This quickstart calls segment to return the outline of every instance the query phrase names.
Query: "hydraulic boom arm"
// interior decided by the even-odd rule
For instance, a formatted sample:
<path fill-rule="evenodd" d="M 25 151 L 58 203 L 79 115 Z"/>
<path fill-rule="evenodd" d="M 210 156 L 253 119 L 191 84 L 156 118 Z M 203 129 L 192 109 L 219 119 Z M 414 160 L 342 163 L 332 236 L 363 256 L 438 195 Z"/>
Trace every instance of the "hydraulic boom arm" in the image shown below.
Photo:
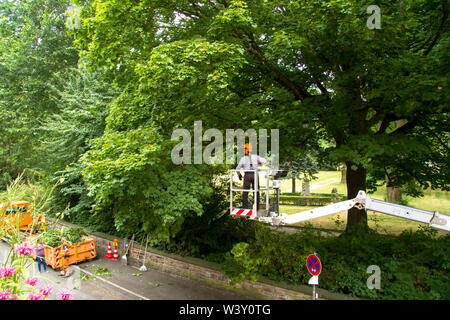
<path fill-rule="evenodd" d="M 360 190 L 356 198 L 322 207 L 289 215 L 284 214 L 277 217 L 269 217 L 259 219 L 276 225 L 281 224 L 291 224 L 329 215 L 348 210 L 353 207 L 357 207 L 361 209 L 371 210 L 394 216 L 428 224 L 432 228 L 450 232 L 450 216 L 437 212 L 432 212 L 396 204 L 389 203 L 374 199 L 369 196 L 363 191 Z"/>

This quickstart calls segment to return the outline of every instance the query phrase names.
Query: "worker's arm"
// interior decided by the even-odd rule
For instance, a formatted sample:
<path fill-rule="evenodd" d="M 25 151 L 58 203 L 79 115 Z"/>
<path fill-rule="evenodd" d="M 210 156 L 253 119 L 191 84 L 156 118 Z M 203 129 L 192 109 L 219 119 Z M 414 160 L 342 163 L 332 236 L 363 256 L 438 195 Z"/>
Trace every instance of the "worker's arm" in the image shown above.
<path fill-rule="evenodd" d="M 236 168 L 236 170 L 239 170 L 243 168 L 244 166 L 244 157 L 242 157 L 239 162 Z M 242 176 L 240 172 L 238 171 L 237 173 L 239 180 L 242 180 Z"/>
<path fill-rule="evenodd" d="M 239 162 L 236 168 L 236 170 L 239 170 L 243 168 L 244 166 L 244 157 L 242 157 Z"/>

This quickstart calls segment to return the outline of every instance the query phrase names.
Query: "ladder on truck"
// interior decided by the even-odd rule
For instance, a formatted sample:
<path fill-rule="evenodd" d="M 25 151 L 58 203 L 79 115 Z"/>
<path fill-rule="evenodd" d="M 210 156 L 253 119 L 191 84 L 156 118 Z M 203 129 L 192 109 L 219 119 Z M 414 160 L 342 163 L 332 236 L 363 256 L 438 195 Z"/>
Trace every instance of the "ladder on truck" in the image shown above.
<path fill-rule="evenodd" d="M 406 206 L 395 204 L 373 199 L 363 191 L 359 191 L 357 195 L 354 199 L 344 201 L 313 209 L 291 214 L 280 213 L 275 210 L 270 210 L 269 199 L 269 191 L 275 190 L 279 196 L 279 181 L 273 180 L 272 186 L 269 185 L 271 174 L 271 170 L 255 170 L 255 188 L 251 190 L 237 189 L 233 189 L 233 172 L 240 170 L 231 170 L 230 177 L 230 214 L 244 216 L 274 225 L 281 225 L 292 224 L 326 216 L 348 210 L 354 207 L 361 209 L 370 210 L 426 224 L 435 229 L 450 232 L 450 216 L 437 211 L 433 212 Z M 242 191 L 253 192 L 255 200 L 258 191 L 266 191 L 266 210 L 259 212 L 256 207 L 256 202 L 254 199 L 253 207 L 247 211 L 237 208 L 233 208 L 233 192 Z M 266 186 L 260 190 L 258 183 L 258 171 L 266 171 Z"/>

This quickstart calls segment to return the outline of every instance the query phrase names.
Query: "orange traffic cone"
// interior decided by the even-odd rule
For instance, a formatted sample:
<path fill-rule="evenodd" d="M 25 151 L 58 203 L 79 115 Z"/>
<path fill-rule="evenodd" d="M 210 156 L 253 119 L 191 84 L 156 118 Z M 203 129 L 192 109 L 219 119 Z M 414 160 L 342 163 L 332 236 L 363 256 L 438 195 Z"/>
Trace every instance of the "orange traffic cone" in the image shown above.
<path fill-rule="evenodd" d="M 111 250 L 111 245 L 109 241 L 107 255 L 105 257 L 106 259 L 110 259 L 114 257 L 113 256 Z"/>
<path fill-rule="evenodd" d="M 117 260 L 115 261 L 119 260 L 118 252 L 117 249 L 117 245 L 115 245 L 114 249 L 114 253 L 113 260 Z"/>

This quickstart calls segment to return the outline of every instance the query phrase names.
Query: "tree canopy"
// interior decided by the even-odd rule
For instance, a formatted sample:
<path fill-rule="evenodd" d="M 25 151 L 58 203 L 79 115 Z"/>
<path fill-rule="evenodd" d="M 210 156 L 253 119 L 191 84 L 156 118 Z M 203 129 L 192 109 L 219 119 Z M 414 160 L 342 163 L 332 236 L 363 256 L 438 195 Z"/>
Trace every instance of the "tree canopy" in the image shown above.
<path fill-rule="evenodd" d="M 0 131 L 3 143 L 0 147 L 0 164 L 4 169 L 5 178 L 15 177 L 25 168 L 39 168 L 42 172 L 41 159 L 42 155 L 37 150 L 40 144 L 38 137 L 44 135 L 40 127 L 41 123 L 50 115 L 59 111 L 59 105 L 53 97 L 51 86 L 56 73 L 78 66 L 78 53 L 73 43 L 73 39 L 66 33 L 65 24 L 66 18 L 65 11 L 69 2 L 56 0 L 39 0 L 37 1 L 0 1 Z M 1 180 L 2 185 L 6 179 Z"/>
<path fill-rule="evenodd" d="M 109 117 L 108 129 L 132 133 L 140 128 L 154 127 L 164 138 L 176 127 L 190 127 L 195 120 L 202 120 L 204 125 L 213 128 L 279 128 L 281 141 L 280 154 L 282 161 L 293 158 L 312 144 L 318 150 L 321 163 L 346 163 L 348 197 L 354 197 L 359 190 L 373 189 L 388 171 L 391 184 L 408 184 L 412 193 L 416 186 L 448 189 L 449 173 L 447 157 L 449 144 L 448 99 L 448 63 L 446 56 L 449 44 L 446 1 L 383 1 L 378 4 L 381 9 L 381 29 L 370 29 L 366 26 L 368 1 L 343 0 L 327 1 L 312 0 L 302 1 L 129 1 L 95 0 L 88 2 L 78 2 L 83 26 L 73 30 L 77 45 L 90 62 L 92 68 L 107 67 L 111 75 L 123 90 Z M 349 225 L 367 224 L 365 213 L 356 209 L 349 211 Z"/>
<path fill-rule="evenodd" d="M 317 252 L 333 272 L 324 272 L 321 284 L 325 289 L 371 299 L 448 299 L 449 235 L 442 236 L 435 230 L 420 227 L 415 231 L 401 221 L 400 236 L 385 223 L 373 219 L 374 230 L 368 230 L 367 212 L 354 208 L 348 211 L 347 232 L 337 235 L 304 224 L 299 232 L 287 233 L 252 219 L 238 218 L 229 214 L 229 171 L 236 164 L 229 161 L 229 144 L 221 149 L 217 145 L 228 141 L 228 131 L 269 133 L 267 151 L 280 152 L 275 163 L 269 154 L 267 165 L 279 164 L 306 183 L 317 173 L 332 176 L 322 171 L 338 167 L 346 174 L 347 198 L 353 198 L 359 190 L 373 191 L 386 182 L 387 189 L 401 187 L 401 193 L 418 196 L 428 188 L 438 188 L 419 205 L 420 209 L 446 211 L 449 183 L 449 42 L 447 0 L 379 0 L 376 4 L 367 0 L 61 0 L 0 0 L 0 186 L 8 188 L 0 195 L 7 200 L 46 201 L 36 210 L 118 238 L 132 237 L 164 251 L 218 262 L 226 276 L 239 281 L 263 275 L 272 280 L 306 285 L 310 276 L 306 268 L 299 268 L 311 252 Z M 370 290 L 367 281 L 367 265 L 380 267 L 384 281 L 382 290 Z M 292 202 L 298 195 L 280 195 L 281 205 Z M 205 161 L 204 155 L 213 149 L 216 162 Z M 332 218 L 335 226 L 341 230 L 340 212 Z M 193 161 L 175 161 L 186 152 Z M 239 138 L 233 151 L 241 151 Z M 182 143 L 174 138 L 181 131 Z M 201 152 L 204 162 L 196 161 Z M 235 193 L 236 204 L 241 194 Z"/>

